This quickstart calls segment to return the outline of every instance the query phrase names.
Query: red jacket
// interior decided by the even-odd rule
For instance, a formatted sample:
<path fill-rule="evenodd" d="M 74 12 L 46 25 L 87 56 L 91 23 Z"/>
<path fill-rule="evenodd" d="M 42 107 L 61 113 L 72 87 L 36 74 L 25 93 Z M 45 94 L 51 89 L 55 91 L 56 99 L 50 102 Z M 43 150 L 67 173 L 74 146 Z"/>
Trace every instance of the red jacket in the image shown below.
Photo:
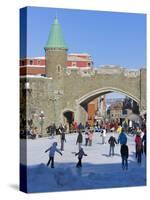
<path fill-rule="evenodd" d="M 138 135 L 136 135 L 135 140 L 135 142 L 137 145 L 142 143 L 142 140 L 140 136 Z"/>

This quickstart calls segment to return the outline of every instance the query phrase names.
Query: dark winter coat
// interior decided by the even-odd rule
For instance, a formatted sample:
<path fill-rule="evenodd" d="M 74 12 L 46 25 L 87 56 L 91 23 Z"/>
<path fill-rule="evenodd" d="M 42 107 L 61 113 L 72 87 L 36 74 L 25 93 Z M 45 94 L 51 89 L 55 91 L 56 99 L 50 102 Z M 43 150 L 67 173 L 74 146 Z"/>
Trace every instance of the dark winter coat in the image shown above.
<path fill-rule="evenodd" d="M 121 151 L 120 149 L 121 157 L 125 157 L 128 158 L 129 154 L 128 150 L 128 146 L 126 144 L 122 144 L 124 145 L 121 145 Z"/>
<path fill-rule="evenodd" d="M 81 133 L 78 134 L 80 135 L 78 135 L 76 143 L 82 143 L 83 141 L 83 137 Z"/>
<path fill-rule="evenodd" d="M 108 142 L 110 145 L 110 146 L 114 147 L 115 145 L 116 143 L 117 145 L 117 142 L 115 138 L 116 137 L 111 136 L 108 141 Z"/>
<path fill-rule="evenodd" d="M 81 148 L 79 152 L 75 154 L 75 156 L 78 155 L 78 158 L 82 159 L 83 156 L 87 156 L 87 154 L 85 154 L 82 148 Z"/>
<path fill-rule="evenodd" d="M 63 141 L 67 140 L 65 138 L 65 132 L 62 132 L 61 135 L 61 140 L 65 140 Z"/>
<path fill-rule="evenodd" d="M 143 141 L 145 146 L 146 144 L 146 133 L 144 133 L 144 135 L 142 139 L 142 143 Z"/>

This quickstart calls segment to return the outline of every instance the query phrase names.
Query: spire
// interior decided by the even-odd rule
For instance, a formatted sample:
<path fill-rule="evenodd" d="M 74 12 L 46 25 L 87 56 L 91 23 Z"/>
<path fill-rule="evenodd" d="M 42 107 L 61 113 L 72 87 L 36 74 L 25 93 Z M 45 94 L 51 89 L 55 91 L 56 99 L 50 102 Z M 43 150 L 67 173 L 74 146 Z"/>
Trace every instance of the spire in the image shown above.
<path fill-rule="evenodd" d="M 61 28 L 57 17 L 55 17 L 55 18 L 50 31 L 47 43 L 46 44 L 45 48 L 58 48 L 67 49 L 67 47 L 64 41 L 64 40 Z"/>

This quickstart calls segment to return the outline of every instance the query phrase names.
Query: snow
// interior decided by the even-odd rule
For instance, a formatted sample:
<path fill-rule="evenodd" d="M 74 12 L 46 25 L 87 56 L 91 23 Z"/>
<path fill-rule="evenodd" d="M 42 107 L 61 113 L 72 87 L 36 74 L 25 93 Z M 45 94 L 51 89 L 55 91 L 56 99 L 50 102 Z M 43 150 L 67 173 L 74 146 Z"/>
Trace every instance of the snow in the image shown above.
<path fill-rule="evenodd" d="M 54 142 L 57 141 L 58 143 L 58 150 L 60 147 L 60 136 L 55 136 L 55 138 L 41 138 L 34 140 L 27 139 L 27 171 L 28 176 L 27 181 L 27 186 L 28 192 L 42 192 L 75 190 L 86 189 L 109 188 L 117 187 L 140 186 L 146 185 L 146 169 L 145 156 L 143 155 L 142 161 L 141 165 L 137 164 L 135 157 L 135 148 L 134 137 L 128 137 L 129 154 L 128 163 L 129 161 L 129 166 L 128 170 L 123 171 L 121 167 L 120 147 L 119 143 L 115 148 L 115 155 L 110 157 L 109 155 L 109 146 L 108 142 L 104 146 L 101 142 L 102 138 L 101 138 L 99 133 L 94 133 L 93 142 L 92 146 L 83 146 L 84 151 L 89 156 L 84 156 L 82 160 L 82 169 L 76 168 L 76 164 L 78 160 L 77 156 L 75 156 L 75 153 L 78 152 L 78 146 L 76 143 L 77 133 L 66 135 L 65 149 L 62 156 L 56 152 L 55 157 L 55 169 L 46 166 L 48 159 L 48 153 L 44 153 L 47 148 Z M 107 136 L 106 142 L 109 140 L 110 134 L 110 132 Z M 25 144 L 25 140 L 21 140 L 21 143 Z M 22 160 L 21 164 L 26 165 Z M 118 136 L 116 133 L 115 135 L 116 139 Z"/>

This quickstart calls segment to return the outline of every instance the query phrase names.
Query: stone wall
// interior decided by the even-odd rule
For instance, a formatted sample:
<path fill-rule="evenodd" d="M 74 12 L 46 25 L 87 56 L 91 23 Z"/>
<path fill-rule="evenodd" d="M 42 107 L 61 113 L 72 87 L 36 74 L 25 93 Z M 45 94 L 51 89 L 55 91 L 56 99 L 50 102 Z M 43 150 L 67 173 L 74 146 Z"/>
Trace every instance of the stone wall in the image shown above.
<path fill-rule="evenodd" d="M 82 106 L 84 107 L 88 102 L 92 100 L 99 95 L 114 91 L 122 92 L 137 101 L 142 108 L 146 109 L 146 70 L 142 69 L 141 71 L 129 71 L 125 69 L 117 67 L 118 68 L 108 67 L 104 67 L 99 70 L 88 70 L 85 72 L 78 70 L 72 70 L 70 71 L 66 69 L 62 70 L 59 75 L 61 78 L 58 80 L 54 78 L 36 77 L 21 78 L 21 91 L 24 90 L 24 86 L 25 82 L 29 81 L 31 90 L 26 97 L 27 115 L 28 120 L 34 116 L 34 120 L 36 125 L 40 128 L 39 119 L 40 112 L 43 111 L 45 116 L 44 121 L 44 128 L 46 128 L 50 123 L 54 123 L 58 124 L 63 123 L 63 113 L 66 111 L 73 111 L 75 115 L 75 121 L 80 122 L 80 121 L 85 122 L 86 117 L 86 113 Z M 23 99 L 23 92 L 20 93 Z M 21 104 L 22 107 L 25 104 Z"/>

